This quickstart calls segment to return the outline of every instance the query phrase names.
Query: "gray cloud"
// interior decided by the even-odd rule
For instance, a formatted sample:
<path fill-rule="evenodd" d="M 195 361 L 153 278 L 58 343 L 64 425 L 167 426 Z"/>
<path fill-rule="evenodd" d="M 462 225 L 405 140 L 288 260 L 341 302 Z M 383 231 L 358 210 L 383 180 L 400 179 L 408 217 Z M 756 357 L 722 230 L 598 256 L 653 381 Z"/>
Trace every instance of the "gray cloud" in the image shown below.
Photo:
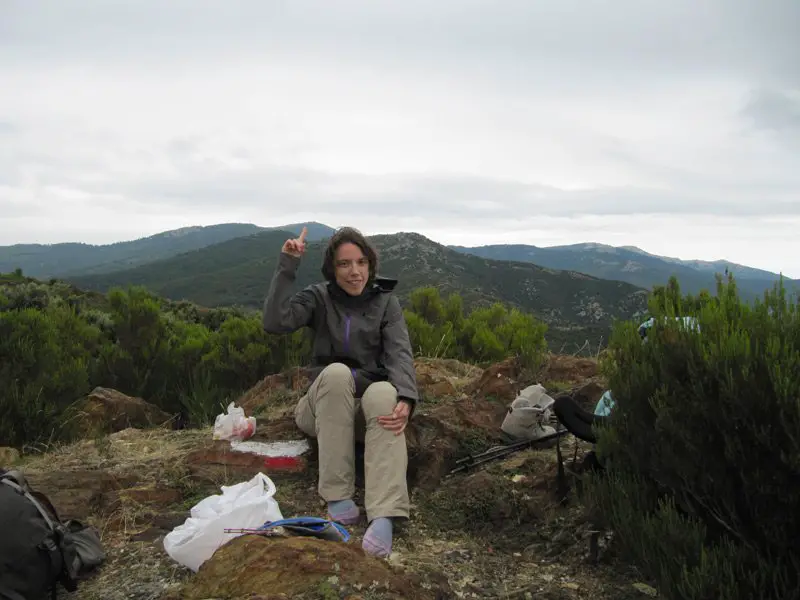
<path fill-rule="evenodd" d="M 800 5 L 793 0 L 708 0 L 701 5 L 689 0 L 657 1 L 619 0 L 612 5 L 571 0 L 552 2 L 461 0 L 386 2 L 363 0 L 344 0 L 335 3 L 244 0 L 227 2 L 176 0 L 169 2 L 87 0 L 26 2 L 6 2 L 3 37 L 6 45 L 37 50 L 49 60 L 137 60 L 144 56 L 164 61 L 198 55 L 205 59 L 224 53 L 272 52 L 290 45 L 299 54 L 335 51 L 368 62 L 370 58 L 401 63 L 405 60 L 458 65 L 460 69 L 485 66 L 504 67 L 499 61 L 510 60 L 513 65 L 559 61 L 552 69 L 578 62 L 582 69 L 601 74 L 609 67 L 663 67 L 657 75 L 684 69 L 699 73 L 725 69 L 797 78 L 800 65 L 795 30 L 800 18 Z M 586 59 L 592 60 L 596 68 L 586 69 Z"/>
<path fill-rule="evenodd" d="M 360 220 L 376 230 L 414 226 L 451 237 L 466 229 L 536 231 L 543 222 L 584 240 L 613 226 L 661 215 L 669 223 L 707 221 L 711 238 L 726 244 L 723 254 L 747 250 L 782 269 L 760 236 L 771 227 L 762 218 L 799 219 L 800 47 L 796 33 L 800 10 L 797 0 L 621 1 L 610 4 L 565 0 L 488 2 L 484 0 L 382 2 L 371 0 L 313 1 L 83 0 L 11 0 L 0 4 L 0 89 L 14 91 L 0 98 L 0 244 L 46 236 L 86 235 L 90 223 L 105 235 L 129 230 L 132 237 L 176 225 L 213 219 L 279 223 L 302 218 Z M 659 245 L 680 231 L 654 230 L 645 242 L 621 239 L 617 242 Z M 751 234 L 716 235 L 711 221 L 738 233 L 761 227 Z M 788 240 L 784 254 L 800 256 L 800 242 Z M 697 240 L 686 239 L 681 247 L 710 251 Z"/>
<path fill-rule="evenodd" d="M 698 172 L 665 169 L 635 161 L 629 154 L 621 157 L 671 184 L 670 188 L 627 186 L 570 190 L 554 186 L 479 176 L 405 173 L 388 175 L 342 174 L 316 169 L 264 164 L 242 170 L 228 168 L 226 162 L 199 159 L 203 154 L 203 143 L 180 137 L 166 144 L 161 150 L 169 160 L 160 172 L 143 170 L 125 174 L 112 173 L 87 180 L 86 172 L 102 173 L 106 163 L 99 159 L 96 164 L 75 160 L 60 164 L 56 158 L 39 158 L 38 183 L 46 188 L 78 191 L 90 197 L 94 205 L 112 208 L 122 199 L 139 210 L 152 210 L 164 207 L 206 209 L 221 206 L 238 210 L 259 209 L 266 204 L 277 207 L 299 205 L 310 211 L 325 210 L 332 205 L 344 205 L 351 211 L 367 211 L 379 208 L 385 217 L 402 216 L 411 212 L 444 219 L 484 219 L 500 214 L 513 214 L 523 221 L 529 216 L 572 217 L 584 215 L 669 214 L 750 216 L 768 214 L 775 216 L 800 216 L 800 204 L 791 197 L 800 186 L 800 173 L 788 174 L 785 182 L 751 180 L 733 173 L 730 181 L 716 182 Z"/>
<path fill-rule="evenodd" d="M 764 89 L 760 89 L 755 91 L 742 112 L 756 127 L 779 133 L 796 136 L 800 136 L 800 90 L 796 90 L 793 95 L 786 92 Z"/>

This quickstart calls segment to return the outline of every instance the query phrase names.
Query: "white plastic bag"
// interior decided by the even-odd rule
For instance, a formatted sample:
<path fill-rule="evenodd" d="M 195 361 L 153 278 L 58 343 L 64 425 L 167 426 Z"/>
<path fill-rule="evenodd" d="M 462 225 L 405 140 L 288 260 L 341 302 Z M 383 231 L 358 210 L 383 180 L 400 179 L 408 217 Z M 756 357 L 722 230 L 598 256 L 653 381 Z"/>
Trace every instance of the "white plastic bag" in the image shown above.
<path fill-rule="evenodd" d="M 255 433 L 256 427 L 256 421 L 255 417 L 245 417 L 244 409 L 240 407 L 236 407 L 234 402 L 231 402 L 227 409 L 227 413 L 222 413 L 216 416 L 213 432 L 213 439 L 218 440 L 226 440 L 239 441 L 247 439 Z"/>
<path fill-rule="evenodd" d="M 270 478 L 260 472 L 249 481 L 230 486 L 221 486 L 222 494 L 210 496 L 202 500 L 191 509 L 189 518 L 182 524 L 173 529 L 164 539 L 164 549 L 172 559 L 196 572 L 204 561 L 211 557 L 218 548 L 240 534 L 236 533 L 225 533 L 224 529 L 245 529 L 258 527 L 269 521 L 275 521 L 283 519 L 278 503 L 274 498 L 276 487 Z"/>

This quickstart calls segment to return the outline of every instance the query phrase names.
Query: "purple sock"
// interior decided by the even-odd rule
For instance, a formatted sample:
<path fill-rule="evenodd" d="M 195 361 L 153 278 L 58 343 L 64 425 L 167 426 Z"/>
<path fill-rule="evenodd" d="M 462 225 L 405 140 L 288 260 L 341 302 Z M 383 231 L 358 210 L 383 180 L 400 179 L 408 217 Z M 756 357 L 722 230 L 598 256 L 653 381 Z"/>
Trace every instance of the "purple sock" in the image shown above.
<path fill-rule="evenodd" d="M 362 546 L 365 552 L 378 557 L 383 558 L 387 557 L 391 554 L 392 546 L 393 528 L 392 519 L 385 517 L 379 517 L 371 522 L 364 536 Z"/>
<path fill-rule="evenodd" d="M 341 523 L 343 525 L 352 525 L 358 522 L 360 517 L 360 512 L 358 506 L 354 503 L 352 499 L 341 500 L 328 502 L 328 513 L 331 520 Z"/>

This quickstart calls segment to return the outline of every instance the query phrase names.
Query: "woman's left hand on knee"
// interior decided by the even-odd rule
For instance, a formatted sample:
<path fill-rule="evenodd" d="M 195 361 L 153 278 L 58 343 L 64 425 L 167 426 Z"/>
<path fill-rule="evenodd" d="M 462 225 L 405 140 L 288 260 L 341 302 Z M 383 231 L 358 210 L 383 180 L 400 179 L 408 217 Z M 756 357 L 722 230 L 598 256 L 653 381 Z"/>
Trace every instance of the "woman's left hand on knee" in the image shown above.
<path fill-rule="evenodd" d="M 381 416 L 377 418 L 378 423 L 385 429 L 392 431 L 399 436 L 406 428 L 411 410 L 411 404 L 407 401 L 399 400 L 394 410 L 391 415 Z"/>

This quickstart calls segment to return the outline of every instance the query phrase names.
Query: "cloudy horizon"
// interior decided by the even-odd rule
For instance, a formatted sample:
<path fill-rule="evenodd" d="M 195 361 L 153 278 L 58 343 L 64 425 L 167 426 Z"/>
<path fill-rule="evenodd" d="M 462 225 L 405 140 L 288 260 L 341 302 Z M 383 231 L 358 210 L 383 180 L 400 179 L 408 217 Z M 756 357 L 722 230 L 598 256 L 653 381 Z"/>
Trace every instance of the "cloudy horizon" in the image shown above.
<path fill-rule="evenodd" d="M 139 238 L 179 227 L 234 222 L 271 226 L 304 221 L 353 225 L 370 234 L 413 230 L 444 244 L 522 243 L 543 246 L 588 242 L 637 246 L 654 254 L 708 260 L 724 259 L 800 278 L 800 76 L 800 3 L 795 0 L 617 1 L 613 8 L 571 0 L 454 0 L 390 2 L 375 0 L 304 1 L 4 0 L 0 6 L 0 244 L 73 242 L 104 243 Z"/>

